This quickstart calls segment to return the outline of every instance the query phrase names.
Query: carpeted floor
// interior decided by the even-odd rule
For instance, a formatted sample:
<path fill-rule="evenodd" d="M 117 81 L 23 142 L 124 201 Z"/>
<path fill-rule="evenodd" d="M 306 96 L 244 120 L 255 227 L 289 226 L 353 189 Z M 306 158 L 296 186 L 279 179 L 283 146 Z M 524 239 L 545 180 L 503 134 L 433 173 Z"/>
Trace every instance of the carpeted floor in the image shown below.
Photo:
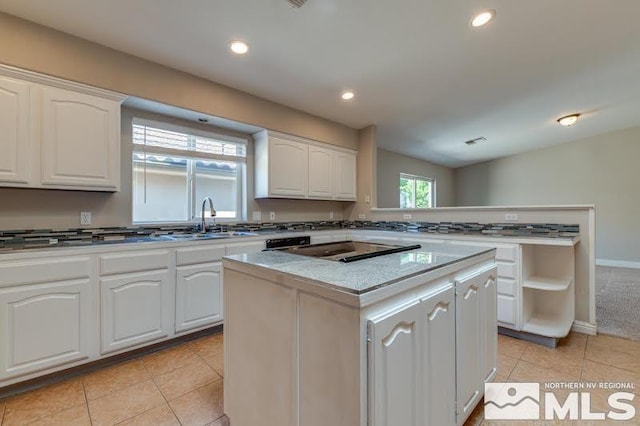
<path fill-rule="evenodd" d="M 619 268 L 596 266 L 596 318 L 598 329 L 598 333 L 622 337 L 640 341 L 640 269 Z"/>

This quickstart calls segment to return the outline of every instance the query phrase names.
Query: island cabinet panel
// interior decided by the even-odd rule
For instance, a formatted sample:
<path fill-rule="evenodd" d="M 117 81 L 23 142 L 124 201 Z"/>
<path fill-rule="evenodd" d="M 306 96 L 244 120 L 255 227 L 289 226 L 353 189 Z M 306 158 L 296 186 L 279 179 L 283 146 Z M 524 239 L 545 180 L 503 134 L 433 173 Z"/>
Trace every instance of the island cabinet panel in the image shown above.
<path fill-rule="evenodd" d="M 495 270 L 483 273 L 483 286 L 480 293 L 481 297 L 482 328 L 481 357 L 481 362 L 482 376 L 485 383 L 493 380 L 497 371 L 497 288 L 497 280 L 495 274 Z"/>
<path fill-rule="evenodd" d="M 221 262 L 213 262 L 211 263 L 176 267 L 176 294 L 175 317 L 175 331 L 180 332 L 211 325 L 221 322 L 223 318 L 222 309 L 222 295 Z"/>
<path fill-rule="evenodd" d="M 171 309 L 172 298 L 168 270 L 153 271 L 116 275 L 100 279 L 101 298 L 102 352 L 104 354 L 136 346 L 166 337 L 171 333 L 173 315 Z"/>
<path fill-rule="evenodd" d="M 456 280 L 456 378 L 457 407 L 458 425 L 463 424 L 476 406 L 484 391 L 484 379 L 494 374 L 486 371 L 495 368 L 496 364 L 495 346 L 488 348 L 489 344 L 496 345 L 497 337 L 488 336 L 490 332 L 497 333 L 497 328 L 495 320 L 496 310 L 495 294 L 496 266 L 489 269 Z M 483 305 L 488 302 L 490 306 Z"/>
<path fill-rule="evenodd" d="M 235 425 L 293 426 L 297 424 L 297 374 L 297 316 L 296 312 L 297 296 L 295 289 L 226 269 L 224 273 L 225 286 L 224 299 L 225 332 L 224 357 L 225 362 L 224 401 L 224 411 Z M 229 304 L 229 300 L 243 302 Z"/>
<path fill-rule="evenodd" d="M 0 76 L 0 136 L 0 153 L 0 182 L 6 183 L 27 184 L 30 178 L 29 159 L 30 140 L 29 135 L 29 85 L 25 82 Z"/>
<path fill-rule="evenodd" d="M 406 425 L 455 425 L 455 306 L 453 285 L 449 284 L 444 288 L 371 320 L 368 325 L 370 345 L 369 356 L 369 368 L 371 392 L 369 402 L 371 425 L 401 424 Z"/>

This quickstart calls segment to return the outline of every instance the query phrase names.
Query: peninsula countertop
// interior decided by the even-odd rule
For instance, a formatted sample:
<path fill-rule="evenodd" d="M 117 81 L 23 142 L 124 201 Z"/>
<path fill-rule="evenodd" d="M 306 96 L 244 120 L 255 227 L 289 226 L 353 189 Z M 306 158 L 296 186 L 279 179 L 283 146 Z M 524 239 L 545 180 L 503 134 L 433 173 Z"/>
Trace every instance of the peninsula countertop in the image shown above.
<path fill-rule="evenodd" d="M 257 253 L 231 255 L 223 259 L 224 265 L 233 269 L 235 264 L 247 267 L 254 267 L 273 272 L 286 274 L 292 277 L 309 281 L 324 287 L 355 295 L 361 295 L 408 278 L 433 271 L 484 254 L 490 257 L 496 250 L 492 248 L 458 245 L 447 243 L 434 244 L 430 243 L 422 243 L 421 248 L 399 253 L 394 253 L 347 263 L 303 256 L 277 251 L 265 251 Z"/>

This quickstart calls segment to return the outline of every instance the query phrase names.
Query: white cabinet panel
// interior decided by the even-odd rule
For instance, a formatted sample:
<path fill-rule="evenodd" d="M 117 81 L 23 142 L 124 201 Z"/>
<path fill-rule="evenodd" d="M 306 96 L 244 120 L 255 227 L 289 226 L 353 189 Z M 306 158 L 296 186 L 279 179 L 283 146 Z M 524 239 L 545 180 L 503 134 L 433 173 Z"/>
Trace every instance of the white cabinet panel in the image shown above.
<path fill-rule="evenodd" d="M 195 265 L 178 267 L 176 271 L 176 307 L 175 332 L 184 331 L 217 323 L 223 320 L 222 297 L 221 262 L 216 262 L 202 265 Z"/>
<path fill-rule="evenodd" d="M 6 319 L 0 322 L 0 378 L 7 378 L 26 374 L 84 359 L 88 357 L 90 342 L 89 334 L 94 323 L 91 316 L 90 283 L 88 279 L 65 281 L 36 285 L 27 285 L 0 289 L 0 318 Z"/>
<path fill-rule="evenodd" d="M 517 318 L 518 318 L 517 311 L 518 306 L 517 299 L 513 297 L 499 294 L 497 296 L 497 319 L 501 326 L 506 326 L 510 328 L 518 329 L 518 325 Z"/>
<path fill-rule="evenodd" d="M 167 250 L 140 250 L 124 253 L 111 253 L 100 256 L 100 274 L 105 275 L 118 274 L 130 272 L 149 271 L 147 270 L 163 269 L 168 267 L 169 253 Z"/>
<path fill-rule="evenodd" d="M 309 169 L 308 174 L 308 196 L 311 198 L 318 198 L 329 199 L 333 197 L 334 189 L 334 152 L 328 149 L 311 145 L 308 153 L 308 165 Z"/>
<path fill-rule="evenodd" d="M 497 288 L 497 292 L 504 295 L 515 296 L 517 295 L 517 285 L 515 280 L 508 278 L 498 277 Z"/>
<path fill-rule="evenodd" d="M 335 171 L 334 175 L 335 183 L 334 182 L 335 192 L 334 194 L 336 199 L 345 200 L 356 200 L 356 155 L 357 154 L 337 151 L 335 154 L 335 160 L 334 164 Z"/>
<path fill-rule="evenodd" d="M 268 156 L 269 160 L 269 195 L 276 196 L 306 197 L 307 193 L 308 171 L 308 147 L 300 143 L 274 137 L 269 139 L 269 152 Z"/>
<path fill-rule="evenodd" d="M 203 263 L 208 263 L 221 260 L 225 253 L 225 245 L 221 243 L 222 244 L 210 245 L 200 245 L 192 247 L 185 247 L 176 249 L 176 266 Z"/>
<path fill-rule="evenodd" d="M 42 153 L 42 185 L 90 187 L 97 188 L 118 189 L 120 181 L 119 166 L 119 155 L 120 103 L 113 101 L 62 89 L 43 87 L 42 92 L 42 125 L 41 129 Z"/>
<path fill-rule="evenodd" d="M 517 267 L 515 263 L 509 263 L 497 262 L 498 274 L 499 278 L 500 277 L 515 279 L 517 276 Z"/>
<path fill-rule="evenodd" d="M 169 281 L 169 273 L 165 270 L 138 273 L 101 278 L 100 283 L 101 290 L 102 342 L 102 353 L 106 353 L 148 342 L 168 336 L 170 332 L 172 318 Z"/>
<path fill-rule="evenodd" d="M 422 340 L 418 329 L 423 317 L 423 309 L 418 300 L 412 305 L 406 306 L 397 312 L 373 320 L 369 322 L 370 352 L 371 397 L 369 406 L 371 418 L 371 425 L 378 426 L 396 425 L 417 426 L 424 424 L 422 417 L 421 384 L 421 348 Z"/>
<path fill-rule="evenodd" d="M 30 181 L 29 156 L 30 141 L 29 128 L 30 123 L 29 116 L 29 87 L 28 83 L 0 76 L 0 182 L 7 183 L 26 184 Z"/>
<path fill-rule="evenodd" d="M 482 377 L 485 383 L 492 380 L 497 370 L 497 287 L 496 270 L 494 267 L 492 270 L 483 274 L 481 291 L 482 325 L 481 323 L 483 342 L 481 343 L 482 369 Z"/>

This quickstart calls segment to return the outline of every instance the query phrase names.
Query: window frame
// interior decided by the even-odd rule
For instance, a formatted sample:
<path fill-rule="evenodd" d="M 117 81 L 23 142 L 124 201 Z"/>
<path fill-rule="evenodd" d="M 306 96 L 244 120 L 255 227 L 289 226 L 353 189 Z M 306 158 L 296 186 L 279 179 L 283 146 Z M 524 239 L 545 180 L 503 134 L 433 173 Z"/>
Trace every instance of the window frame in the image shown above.
<path fill-rule="evenodd" d="M 208 131 L 167 122 L 138 117 L 133 117 L 131 124 L 131 172 L 132 176 L 131 191 L 131 219 L 132 225 L 196 225 L 200 223 L 202 210 L 201 206 L 202 200 L 196 200 L 196 160 L 228 162 L 235 163 L 237 167 L 236 192 L 236 216 L 232 218 L 225 218 L 215 217 L 215 222 L 228 223 L 245 221 L 247 216 L 247 154 L 249 150 L 249 137 L 242 137 Z M 188 220 L 154 221 L 146 220 L 136 221 L 133 216 L 134 202 L 134 171 L 135 154 L 169 156 L 187 159 L 187 186 L 185 194 Z M 245 156 L 224 155 L 204 152 L 176 149 L 133 143 L 133 125 L 139 125 L 174 132 L 183 133 L 194 136 L 224 141 L 244 146 Z M 211 218 L 206 205 L 205 218 Z M 216 206 L 215 193 L 212 198 L 215 208 Z"/>
<path fill-rule="evenodd" d="M 401 172 L 399 175 L 398 185 L 399 191 L 398 196 L 399 204 L 399 208 L 406 210 L 419 210 L 435 208 L 436 206 L 436 179 L 434 178 L 406 173 Z M 415 195 L 417 192 L 416 184 L 417 186 L 417 181 L 422 181 L 427 182 L 431 184 L 430 199 L 430 207 L 415 207 L 416 201 L 414 198 L 414 207 L 402 207 L 401 199 L 402 195 L 400 188 L 400 181 L 403 179 L 413 180 L 413 190 Z"/>

